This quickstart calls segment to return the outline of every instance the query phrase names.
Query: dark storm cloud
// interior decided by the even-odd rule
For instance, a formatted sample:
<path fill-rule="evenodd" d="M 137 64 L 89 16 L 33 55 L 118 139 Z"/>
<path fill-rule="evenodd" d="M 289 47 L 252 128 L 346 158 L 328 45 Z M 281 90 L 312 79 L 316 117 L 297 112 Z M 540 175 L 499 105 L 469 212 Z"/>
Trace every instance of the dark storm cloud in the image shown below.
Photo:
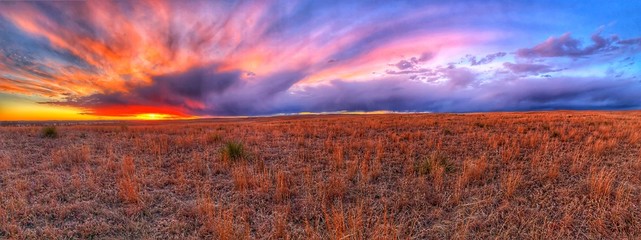
<path fill-rule="evenodd" d="M 137 105 L 164 106 L 168 105 L 181 107 L 190 112 L 207 110 L 200 104 L 205 101 L 207 97 L 213 94 L 221 94 L 235 84 L 240 84 L 240 77 L 242 73 L 237 71 L 223 72 L 217 72 L 217 65 L 211 66 L 194 68 L 184 72 L 152 77 L 152 83 L 148 85 L 130 86 L 130 91 L 126 93 L 119 92 L 109 93 L 100 93 L 79 97 L 71 97 L 63 102 L 55 102 L 55 104 L 70 105 L 89 109 L 99 107 L 119 105 Z"/>
<path fill-rule="evenodd" d="M 270 105 L 272 97 L 284 92 L 305 76 L 299 72 L 283 72 L 266 77 L 257 81 L 247 81 L 241 78 L 245 73 L 239 71 L 219 72 L 216 65 L 196 68 L 184 72 L 153 77 L 150 85 L 130 86 L 130 91 L 126 93 L 117 92 L 111 93 L 100 93 L 79 97 L 70 97 L 65 101 L 50 103 L 79 107 L 89 110 L 110 106 L 153 106 L 160 107 L 167 106 L 178 107 L 188 114 L 199 115 L 252 115 L 270 111 L 276 106 Z"/>
<path fill-rule="evenodd" d="M 273 99 L 281 95 L 286 95 L 288 90 L 296 83 L 305 77 L 304 72 L 290 71 L 285 71 L 265 77 L 256 76 L 261 79 L 258 81 L 242 82 L 222 93 L 218 94 L 213 94 L 208 97 L 205 102 L 207 108 L 195 113 L 207 115 L 247 115 L 268 114 L 279 113 L 274 110 L 280 107 L 274 104 Z"/>
<path fill-rule="evenodd" d="M 145 89 L 147 93 L 158 92 L 169 92 L 184 97 L 194 99 L 201 99 L 210 93 L 221 93 L 237 82 L 240 76 L 240 72 L 217 72 L 215 66 L 197 68 L 181 73 L 153 77 L 154 83 L 151 87 Z"/>
<path fill-rule="evenodd" d="M 502 81 L 485 84 L 472 88 L 459 87 L 469 84 L 471 80 L 462 81 L 454 80 L 452 84 L 426 84 L 414 81 L 399 79 L 390 79 L 367 82 L 348 82 L 337 80 L 328 85 L 306 88 L 302 93 L 291 95 L 283 95 L 279 102 L 290 103 L 287 108 L 277 109 L 282 112 L 321 111 L 338 111 L 342 110 L 359 111 L 389 110 L 402 111 L 464 112 L 477 111 L 547 110 L 552 109 L 619 109 L 638 108 L 641 104 L 641 99 L 637 96 L 641 88 L 641 83 L 632 80 L 618 81 L 608 81 L 598 78 L 582 78 L 554 77 L 553 78 L 533 79 L 527 78 L 516 81 Z M 460 86 L 453 89 L 453 85 Z"/>

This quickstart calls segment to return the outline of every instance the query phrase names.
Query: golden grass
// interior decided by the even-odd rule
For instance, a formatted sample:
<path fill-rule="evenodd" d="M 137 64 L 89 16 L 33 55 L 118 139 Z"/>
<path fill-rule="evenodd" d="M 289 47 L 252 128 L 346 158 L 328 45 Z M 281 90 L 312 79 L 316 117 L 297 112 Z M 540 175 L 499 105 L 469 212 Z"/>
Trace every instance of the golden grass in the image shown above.
<path fill-rule="evenodd" d="M 288 199 L 290 194 L 289 183 L 289 179 L 285 171 L 278 171 L 276 175 L 276 186 L 275 199 L 280 202 L 284 201 Z"/>
<path fill-rule="evenodd" d="M 0 126 L 0 239 L 66 238 L 131 239 L 445 239 L 489 238 L 512 239 L 550 238 L 555 239 L 641 239 L 641 132 L 641 112 L 575 112 L 559 111 L 527 113 L 344 115 L 115 123 L 80 123 L 56 126 L 57 138 L 41 138 L 41 126 Z"/>
<path fill-rule="evenodd" d="M 139 189 L 135 174 L 135 167 L 133 158 L 129 156 L 123 157 L 121 172 L 119 182 L 119 192 L 121 197 L 123 201 L 130 203 L 137 203 L 140 199 L 138 193 Z"/>
<path fill-rule="evenodd" d="M 504 191 L 505 196 L 509 198 L 513 196 L 516 191 L 519 187 L 522 181 L 522 177 L 520 173 L 518 172 L 512 172 L 505 174 L 502 181 L 502 187 Z"/>
<path fill-rule="evenodd" d="M 615 172 L 611 170 L 606 170 L 602 169 L 598 171 L 593 168 L 590 172 L 587 182 L 590 190 L 590 196 L 598 200 L 605 200 L 609 199 L 611 195 L 613 190 L 614 178 Z"/>

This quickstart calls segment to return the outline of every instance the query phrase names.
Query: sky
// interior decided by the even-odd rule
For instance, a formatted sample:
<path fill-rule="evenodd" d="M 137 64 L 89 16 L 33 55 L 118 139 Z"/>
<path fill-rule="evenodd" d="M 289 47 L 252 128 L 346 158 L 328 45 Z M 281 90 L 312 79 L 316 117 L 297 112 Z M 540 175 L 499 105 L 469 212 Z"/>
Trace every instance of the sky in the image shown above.
<path fill-rule="evenodd" d="M 521 111 L 568 109 L 624 110 L 641 108 L 641 1 L 540 0 L 508 1 L 237 1 L 93 1 L 74 0 L 70 1 L 0 1 L 0 120 L 41 120 L 152 119 L 224 116 L 244 116 L 337 111 L 456 112 Z"/>

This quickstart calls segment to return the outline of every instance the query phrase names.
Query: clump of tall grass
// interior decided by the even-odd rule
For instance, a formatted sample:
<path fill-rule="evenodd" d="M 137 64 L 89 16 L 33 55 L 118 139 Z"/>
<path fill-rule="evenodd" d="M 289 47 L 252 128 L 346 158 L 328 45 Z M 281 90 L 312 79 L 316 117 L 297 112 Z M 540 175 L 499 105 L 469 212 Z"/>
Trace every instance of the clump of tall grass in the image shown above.
<path fill-rule="evenodd" d="M 230 141 L 226 143 L 225 144 L 222 151 L 223 157 L 226 161 L 230 161 L 234 162 L 245 159 L 247 155 L 244 147 L 242 143 L 240 142 L 234 141 Z"/>
<path fill-rule="evenodd" d="M 596 171 L 596 169 L 591 169 L 588 178 L 588 185 L 591 195 L 595 199 L 601 200 L 605 199 L 609 199 L 614 187 L 615 176 L 615 172 L 602 169 L 600 171 Z"/>
<path fill-rule="evenodd" d="M 55 126 L 46 126 L 48 127 L 44 127 L 41 131 L 41 136 L 44 138 L 57 138 L 58 136 L 58 132 Z"/>
<path fill-rule="evenodd" d="M 138 192 L 139 190 L 138 184 L 135 175 L 135 169 L 134 160 L 131 156 L 127 156 L 123 158 L 121 170 L 121 175 L 119 181 L 119 185 L 120 195 L 122 200 L 128 203 L 137 203 L 141 200 Z"/>
<path fill-rule="evenodd" d="M 522 179 L 523 179 L 522 175 L 518 172 L 510 172 L 505 175 L 502 180 L 502 185 L 505 195 L 507 198 L 511 198 L 519 187 L 520 187 Z"/>
<path fill-rule="evenodd" d="M 423 159 L 416 167 L 416 171 L 421 175 L 426 175 L 430 174 L 436 170 L 442 168 L 446 172 L 451 172 L 454 170 L 454 166 L 448 159 L 445 155 L 438 153 L 434 153 L 429 156 Z"/>

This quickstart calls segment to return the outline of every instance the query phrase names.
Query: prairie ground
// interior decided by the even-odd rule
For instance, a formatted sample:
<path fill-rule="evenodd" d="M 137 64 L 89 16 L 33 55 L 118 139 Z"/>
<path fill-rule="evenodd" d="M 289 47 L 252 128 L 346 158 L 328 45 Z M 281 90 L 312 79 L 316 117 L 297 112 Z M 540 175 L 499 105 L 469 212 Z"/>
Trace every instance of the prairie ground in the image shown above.
<path fill-rule="evenodd" d="M 113 123 L 78 123 L 47 130 L 44 126 L 0 126 L 0 238 L 100 238 L 130 239 L 145 238 L 170 239 L 208 238 L 219 239 L 392 239 L 493 238 L 508 239 L 531 238 L 641 238 L 641 112 L 558 111 L 525 113 L 341 115 Z"/>

